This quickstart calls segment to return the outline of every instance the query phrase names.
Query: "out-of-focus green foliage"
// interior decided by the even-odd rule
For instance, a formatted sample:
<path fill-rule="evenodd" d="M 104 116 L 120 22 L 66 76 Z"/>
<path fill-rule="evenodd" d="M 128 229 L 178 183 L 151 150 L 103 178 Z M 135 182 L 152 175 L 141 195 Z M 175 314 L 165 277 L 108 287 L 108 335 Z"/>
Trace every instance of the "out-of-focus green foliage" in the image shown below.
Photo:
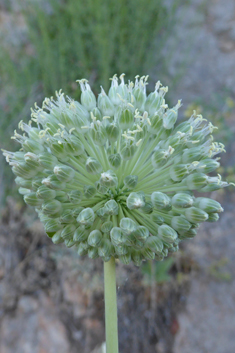
<path fill-rule="evenodd" d="M 161 261 L 155 262 L 149 261 L 145 263 L 145 264 L 141 266 L 141 270 L 145 277 L 145 282 L 150 283 L 154 280 L 158 283 L 161 284 L 167 282 L 171 280 L 171 276 L 169 275 L 169 271 L 175 261 L 173 257 L 169 257 Z"/>

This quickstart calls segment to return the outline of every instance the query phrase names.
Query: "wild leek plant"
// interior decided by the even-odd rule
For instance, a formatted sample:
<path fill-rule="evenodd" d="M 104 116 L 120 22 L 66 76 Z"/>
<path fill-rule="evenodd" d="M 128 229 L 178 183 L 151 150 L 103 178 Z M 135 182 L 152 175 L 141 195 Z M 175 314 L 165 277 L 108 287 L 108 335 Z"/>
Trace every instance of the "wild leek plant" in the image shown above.
<path fill-rule="evenodd" d="M 135 83 L 131 82 L 125 84 L 123 75 L 119 79 L 114 75 L 108 94 L 102 89 L 97 99 L 85 78 L 79 81 L 81 88 L 81 104 L 60 92 L 56 92 L 56 98 L 45 98 L 41 109 L 35 104 L 29 123 L 20 122 L 19 127 L 24 134 L 15 133 L 13 138 L 21 144 L 20 150 L 14 153 L 3 151 L 16 176 L 15 180 L 26 203 L 34 207 L 48 235 L 55 244 L 64 242 L 67 247 L 75 247 L 79 255 L 87 255 L 92 259 L 99 257 L 104 261 L 105 279 L 106 333 L 107 353 L 118 353 L 115 265 L 115 258 L 125 264 L 132 262 L 139 267 L 144 260 L 162 260 L 170 252 L 177 251 L 181 240 L 194 237 L 201 221 L 216 222 L 223 209 L 219 203 L 207 197 L 194 197 L 194 190 L 203 193 L 212 191 L 228 186 L 227 182 L 222 182 L 220 176 L 207 176 L 219 166 L 218 158 L 213 158 L 225 149 L 223 145 L 213 141 L 212 134 L 214 126 L 194 112 L 190 119 L 175 126 L 181 101 L 169 109 L 164 97 L 168 89 L 157 82 L 154 92 L 146 95 L 147 77 L 136 77 Z"/>

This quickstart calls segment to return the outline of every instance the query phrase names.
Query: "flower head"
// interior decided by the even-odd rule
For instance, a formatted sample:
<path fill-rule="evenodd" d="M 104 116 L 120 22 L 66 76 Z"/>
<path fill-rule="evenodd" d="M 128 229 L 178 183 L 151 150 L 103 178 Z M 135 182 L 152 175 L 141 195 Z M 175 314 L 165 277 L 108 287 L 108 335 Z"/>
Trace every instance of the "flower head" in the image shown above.
<path fill-rule="evenodd" d="M 173 108 L 169 109 L 164 97 L 168 89 L 157 82 L 155 91 L 146 96 L 147 77 L 136 77 L 135 83 L 125 84 L 123 75 L 119 79 L 114 75 L 108 94 L 102 88 L 97 100 L 86 79 L 80 80 L 81 92 L 81 103 L 64 96 L 61 91 L 56 92 L 56 98 L 45 98 L 41 109 L 36 104 L 32 112 L 32 117 L 28 124 L 20 122 L 19 127 L 23 132 L 22 136 L 16 132 L 13 138 L 20 143 L 21 149 L 15 153 L 4 151 L 7 160 L 12 167 L 20 193 L 24 195 L 25 202 L 34 207 L 44 225 L 47 234 L 55 244 L 64 242 L 67 247 L 75 246 L 80 255 L 88 254 L 90 258 L 100 257 L 107 262 L 112 255 L 125 263 L 132 261 L 139 266 L 144 259 L 162 259 L 171 251 L 177 251 L 180 240 L 194 237 L 199 223 L 206 221 L 213 222 L 218 220 L 218 214 L 223 211 L 221 205 L 212 199 L 194 196 L 194 191 L 206 192 L 229 186 L 218 176 L 207 176 L 219 166 L 218 158 L 212 158 L 224 150 L 224 145 L 213 141 L 212 134 L 214 126 L 195 112 L 189 120 L 176 125 L 180 100 Z"/>

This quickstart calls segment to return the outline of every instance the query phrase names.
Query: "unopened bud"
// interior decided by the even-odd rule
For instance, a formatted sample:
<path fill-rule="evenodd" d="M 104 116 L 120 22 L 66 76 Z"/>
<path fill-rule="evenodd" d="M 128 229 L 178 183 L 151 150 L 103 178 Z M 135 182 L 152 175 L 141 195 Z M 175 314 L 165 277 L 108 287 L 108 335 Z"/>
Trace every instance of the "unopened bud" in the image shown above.
<path fill-rule="evenodd" d="M 36 193 L 38 198 L 45 200 L 51 200 L 55 198 L 56 196 L 56 191 L 49 188 L 44 185 L 43 185 L 39 187 Z"/>
<path fill-rule="evenodd" d="M 193 197 L 190 195 L 186 193 L 176 193 L 172 198 L 172 206 L 179 208 L 184 208 L 191 207 L 193 203 Z"/>
<path fill-rule="evenodd" d="M 188 170 L 186 165 L 182 164 L 177 164 L 179 165 L 173 165 L 170 169 L 170 178 L 174 181 L 180 181 L 184 178 L 187 173 L 188 175 Z"/>
<path fill-rule="evenodd" d="M 165 242 L 170 243 L 174 243 L 178 237 L 177 233 L 174 229 L 169 226 L 165 224 L 162 225 L 158 227 L 158 233 L 161 239 Z"/>
<path fill-rule="evenodd" d="M 109 188 L 110 187 L 116 187 L 118 184 L 118 179 L 116 175 L 112 170 L 108 170 L 108 171 L 101 173 L 100 183 L 105 186 Z"/>
<path fill-rule="evenodd" d="M 184 181 L 186 184 L 189 190 L 196 190 L 201 188 L 206 185 L 207 179 L 208 179 L 207 175 L 206 175 L 202 173 L 194 173 L 187 176 Z"/>
<path fill-rule="evenodd" d="M 137 229 L 137 225 L 132 219 L 128 218 L 122 218 L 120 222 L 120 227 L 122 231 L 124 234 L 125 235 L 129 235 Z"/>
<path fill-rule="evenodd" d="M 72 180 L 74 178 L 75 174 L 75 170 L 72 168 L 68 166 L 64 165 L 54 166 L 54 174 L 56 175 L 57 179 L 63 182 L 68 182 Z"/>
<path fill-rule="evenodd" d="M 107 215 L 118 215 L 118 212 L 119 208 L 117 202 L 114 200 L 110 200 L 106 202 L 104 206 L 104 210 Z"/>
<path fill-rule="evenodd" d="M 109 221 L 104 223 L 103 223 L 101 227 L 101 231 L 104 233 L 109 233 L 113 227 L 113 222 Z"/>
<path fill-rule="evenodd" d="M 42 209 L 43 213 L 47 215 L 51 215 L 59 213 L 62 209 L 62 207 L 61 203 L 57 200 L 53 200 L 53 201 L 44 202 L 42 205 Z"/>
<path fill-rule="evenodd" d="M 116 169 L 119 168 L 119 167 L 121 163 L 121 157 L 119 153 L 115 153 L 117 154 L 112 154 L 108 156 L 108 159 L 111 166 L 112 167 Z"/>
<path fill-rule="evenodd" d="M 110 117 L 114 115 L 115 109 L 113 104 L 109 97 L 106 94 L 102 88 L 101 91 L 101 92 L 98 97 L 98 107 L 104 116 L 110 116 Z"/>
<path fill-rule="evenodd" d="M 50 175 L 49 177 L 45 178 L 42 180 L 42 184 L 43 184 L 50 188 L 54 190 L 62 190 L 66 188 L 66 183 L 62 181 L 58 180 L 57 176 L 55 175 Z"/>
<path fill-rule="evenodd" d="M 125 238 L 122 231 L 119 227 L 113 227 L 111 231 L 110 232 L 111 241 L 112 243 L 115 247 L 121 245 L 125 243 Z"/>
<path fill-rule="evenodd" d="M 94 186 L 90 185 L 85 185 L 83 188 L 83 192 L 85 197 L 88 198 L 88 199 L 93 197 L 96 193 L 96 188 Z"/>
<path fill-rule="evenodd" d="M 219 220 L 219 214 L 217 213 L 209 213 L 208 216 L 207 222 L 215 222 Z"/>
<path fill-rule="evenodd" d="M 186 218 L 189 222 L 196 223 L 203 222 L 207 220 L 208 218 L 208 214 L 202 210 L 198 208 L 194 207 L 191 207 L 186 209 L 184 214 Z"/>
<path fill-rule="evenodd" d="M 89 234 L 84 225 L 80 225 L 75 231 L 73 236 L 73 240 L 80 243 L 85 241 L 86 239 L 87 241 L 88 234 Z"/>
<path fill-rule="evenodd" d="M 112 123 L 106 126 L 106 130 L 107 136 L 110 142 L 114 142 L 117 141 L 120 131 L 120 130 L 116 123 Z"/>
<path fill-rule="evenodd" d="M 36 193 L 32 192 L 25 194 L 24 196 L 24 200 L 28 205 L 32 206 L 37 207 L 41 206 L 42 202 L 42 200 L 38 199 Z"/>
<path fill-rule="evenodd" d="M 176 230 L 177 231 L 188 231 L 191 227 L 191 223 L 186 220 L 185 217 L 181 216 L 173 216 L 171 220 L 171 224 L 172 228 Z"/>
<path fill-rule="evenodd" d="M 99 161 L 98 162 L 95 158 L 91 157 L 88 157 L 87 161 L 86 162 L 86 168 L 87 172 L 94 175 L 96 174 L 100 174 L 102 171 L 102 167 Z"/>
<path fill-rule="evenodd" d="M 169 210 L 171 207 L 171 199 L 165 194 L 161 192 L 153 192 L 151 196 L 151 200 L 155 208 L 156 207 L 158 209 Z"/>
<path fill-rule="evenodd" d="M 127 199 L 126 203 L 128 208 L 132 210 L 133 209 L 137 209 L 145 206 L 145 200 L 143 196 L 135 192 L 131 192 L 133 193 L 130 193 Z"/>
<path fill-rule="evenodd" d="M 193 205 L 194 206 L 199 208 L 208 213 L 218 213 L 223 212 L 223 208 L 221 207 L 220 203 L 212 199 L 209 198 L 197 197 Z"/>
<path fill-rule="evenodd" d="M 38 160 L 41 166 L 49 170 L 53 170 L 54 167 L 57 163 L 58 165 L 58 159 L 50 153 L 49 152 L 45 152 L 41 154 L 40 153 Z"/>
<path fill-rule="evenodd" d="M 145 243 L 145 247 L 150 249 L 152 251 L 157 254 L 161 254 L 163 249 L 163 244 L 161 240 L 158 236 L 149 236 Z"/>
<path fill-rule="evenodd" d="M 130 109 L 124 109 L 121 113 L 119 118 L 119 122 L 120 128 L 124 131 L 128 129 L 129 128 L 131 128 L 134 122 L 134 116 Z"/>
<path fill-rule="evenodd" d="M 79 204 L 81 201 L 83 197 L 83 195 L 81 191 L 75 190 L 73 190 L 69 192 L 68 195 L 69 201 L 74 204 Z"/>
<path fill-rule="evenodd" d="M 88 244 L 93 247 L 98 247 L 101 243 L 103 237 L 101 232 L 98 230 L 94 230 L 89 234 L 88 239 Z"/>
<path fill-rule="evenodd" d="M 81 224 L 81 225 L 85 225 L 88 226 L 92 225 L 95 219 L 95 215 L 93 210 L 91 209 L 93 208 L 84 208 L 86 209 L 82 210 L 77 218 L 77 222 Z"/>

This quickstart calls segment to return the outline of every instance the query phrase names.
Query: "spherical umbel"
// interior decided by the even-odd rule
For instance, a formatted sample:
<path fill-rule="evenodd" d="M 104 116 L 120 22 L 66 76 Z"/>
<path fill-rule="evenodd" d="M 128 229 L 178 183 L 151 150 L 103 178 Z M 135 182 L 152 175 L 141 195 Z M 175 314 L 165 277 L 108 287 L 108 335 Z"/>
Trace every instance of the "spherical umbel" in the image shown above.
<path fill-rule="evenodd" d="M 81 88 L 81 102 L 75 101 L 61 92 L 56 92 L 56 98 L 45 98 L 41 109 L 35 104 L 29 123 L 19 122 L 19 128 L 23 131 L 22 135 L 16 132 L 13 138 L 20 143 L 20 151 L 16 152 L 3 151 L 7 161 L 11 165 L 19 191 L 28 205 L 34 207 L 44 225 L 46 232 L 55 244 L 63 243 L 68 247 L 74 246 L 80 256 L 87 255 L 92 259 L 100 257 L 106 262 L 113 256 L 127 265 L 132 260 L 138 267 L 143 260 L 153 259 L 162 260 L 170 251 L 177 251 L 180 240 L 194 238 L 200 223 L 205 221 L 214 222 L 219 219 L 219 213 L 224 210 L 219 203 L 207 197 L 195 197 L 194 192 L 210 192 L 229 185 L 218 176 L 211 175 L 219 165 L 217 154 L 224 151 L 223 145 L 212 140 L 213 125 L 194 112 L 190 119 L 176 126 L 181 100 L 170 110 L 164 98 L 168 88 L 157 82 L 154 92 L 146 94 L 147 77 L 136 76 L 135 81 L 125 84 L 123 73 L 119 81 L 116 75 L 112 78 L 111 86 L 107 95 L 102 87 L 97 99 L 86 79 L 78 80 Z"/>

